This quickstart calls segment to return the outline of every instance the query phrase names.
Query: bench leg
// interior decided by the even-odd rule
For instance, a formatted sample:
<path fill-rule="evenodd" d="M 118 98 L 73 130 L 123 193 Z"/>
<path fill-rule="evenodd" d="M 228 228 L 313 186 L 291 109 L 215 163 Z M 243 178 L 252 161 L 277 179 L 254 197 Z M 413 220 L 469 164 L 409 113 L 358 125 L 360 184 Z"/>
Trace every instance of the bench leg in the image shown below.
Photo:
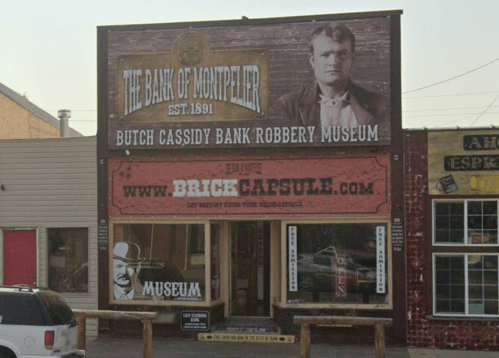
<path fill-rule="evenodd" d="M 301 349 L 301 353 L 300 358 L 310 358 L 310 325 L 308 324 L 302 324 L 301 327 L 300 333 Z"/>
<path fill-rule="evenodd" d="M 77 336 L 78 334 L 77 345 L 78 349 L 85 350 L 86 350 L 86 318 L 83 316 L 77 316 Z"/>
<path fill-rule="evenodd" d="M 376 323 L 374 329 L 375 327 L 375 358 L 385 358 L 385 329 L 383 325 L 378 323 Z"/>

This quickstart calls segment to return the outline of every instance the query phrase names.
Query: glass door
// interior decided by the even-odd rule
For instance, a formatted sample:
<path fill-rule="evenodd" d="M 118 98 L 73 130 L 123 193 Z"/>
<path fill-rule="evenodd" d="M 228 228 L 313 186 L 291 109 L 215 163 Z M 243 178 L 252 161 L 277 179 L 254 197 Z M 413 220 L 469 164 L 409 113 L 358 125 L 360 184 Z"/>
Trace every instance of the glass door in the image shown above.
<path fill-rule="evenodd" d="M 231 251 L 230 280 L 231 284 L 230 297 L 230 314 L 233 316 L 269 316 L 270 308 L 270 223 L 262 221 L 245 221 L 243 222 L 234 222 L 230 223 Z"/>

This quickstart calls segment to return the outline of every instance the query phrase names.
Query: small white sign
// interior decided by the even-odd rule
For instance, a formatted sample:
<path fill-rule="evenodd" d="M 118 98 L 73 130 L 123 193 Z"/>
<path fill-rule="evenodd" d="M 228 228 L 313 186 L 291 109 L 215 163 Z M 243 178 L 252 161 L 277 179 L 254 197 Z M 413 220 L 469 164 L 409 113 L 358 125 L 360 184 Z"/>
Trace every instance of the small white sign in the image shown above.
<path fill-rule="evenodd" d="M 289 281 L 289 291 L 294 292 L 298 291 L 298 284 L 297 254 L 297 226 L 289 226 L 288 229 L 288 259 Z"/>
<path fill-rule="evenodd" d="M 384 226 L 377 226 L 376 229 L 376 255 L 377 259 L 376 270 L 377 275 L 376 290 L 377 294 L 384 294 L 386 291 L 386 287 L 385 270 L 386 264 L 385 249 L 386 235 L 386 231 Z"/>

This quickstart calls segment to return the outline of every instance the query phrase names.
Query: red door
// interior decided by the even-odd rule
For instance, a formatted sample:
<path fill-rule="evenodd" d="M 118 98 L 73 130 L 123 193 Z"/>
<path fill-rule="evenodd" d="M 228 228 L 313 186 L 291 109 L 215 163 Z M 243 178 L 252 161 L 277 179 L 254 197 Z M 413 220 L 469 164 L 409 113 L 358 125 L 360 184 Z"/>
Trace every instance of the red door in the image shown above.
<path fill-rule="evenodd" d="M 3 265 L 4 277 L 3 283 L 6 285 L 23 284 L 32 286 L 36 286 L 36 231 L 32 230 L 7 230 L 3 232 L 4 241 L 3 254 L 4 261 Z"/>

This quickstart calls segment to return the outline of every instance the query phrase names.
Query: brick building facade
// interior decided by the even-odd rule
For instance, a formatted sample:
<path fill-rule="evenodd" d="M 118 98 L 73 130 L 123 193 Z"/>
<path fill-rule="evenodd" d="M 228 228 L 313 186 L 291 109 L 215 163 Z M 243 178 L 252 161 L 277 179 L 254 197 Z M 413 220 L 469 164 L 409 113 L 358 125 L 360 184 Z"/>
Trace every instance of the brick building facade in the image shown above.
<path fill-rule="evenodd" d="M 482 130 L 446 131 L 404 131 L 405 150 L 404 181 L 406 224 L 407 284 L 407 346 L 478 350 L 495 350 L 499 348 L 497 317 L 497 267 L 491 262 L 497 262 L 497 185 L 479 186 L 486 180 L 499 182 L 496 169 L 477 164 L 474 168 L 456 164 L 458 160 L 467 162 L 467 158 L 484 158 L 483 152 L 493 157 L 498 148 L 493 143 L 493 138 L 497 138 L 497 130 L 486 129 Z M 454 221 L 449 225 L 450 241 L 443 243 L 441 237 L 443 222 L 439 207 L 448 203 L 452 205 L 465 205 L 468 209 L 463 215 L 468 219 L 465 223 L 464 241 L 460 242 L 454 234 L 461 233 L 458 215 L 454 215 Z M 480 228 L 472 227 L 470 206 L 477 203 L 491 204 L 490 225 L 484 224 Z M 454 183 L 446 190 L 435 182 L 433 173 L 447 169 L 445 178 L 451 177 Z M 440 261 L 448 258 L 459 261 L 465 257 L 465 268 L 450 268 L 448 278 Z M 487 241 L 476 242 L 474 232 L 479 230 Z M 475 270 L 476 262 L 484 261 L 483 269 Z M 475 278 L 477 271 L 483 277 L 481 282 Z M 483 289 L 481 299 L 476 287 Z M 446 291 L 447 279 L 451 290 Z M 466 279 L 459 278 L 462 273 Z M 453 162 L 455 167 L 449 167 Z"/>
<path fill-rule="evenodd" d="M 32 139 L 55 138 L 60 137 L 60 121 L 28 100 L 25 96 L 20 95 L 8 87 L 0 83 L 0 125 L 2 129 L 0 132 L 0 139 Z M 66 136 L 73 137 L 81 137 L 82 135 L 70 127 Z"/>

